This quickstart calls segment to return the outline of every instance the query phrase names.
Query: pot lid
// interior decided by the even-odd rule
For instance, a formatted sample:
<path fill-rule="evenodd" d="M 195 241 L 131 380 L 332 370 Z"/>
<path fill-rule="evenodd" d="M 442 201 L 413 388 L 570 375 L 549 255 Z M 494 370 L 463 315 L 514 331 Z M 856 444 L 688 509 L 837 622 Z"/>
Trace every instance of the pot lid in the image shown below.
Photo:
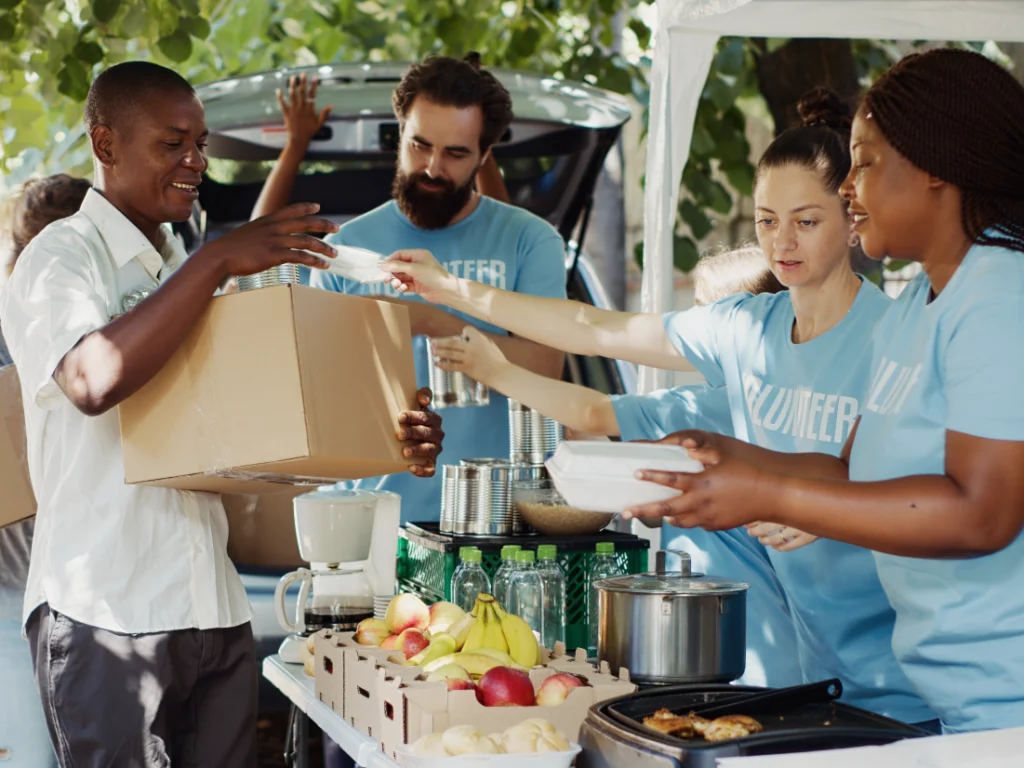
<path fill-rule="evenodd" d="M 594 585 L 599 589 L 607 591 L 640 594 L 695 596 L 733 595 L 749 589 L 748 583 L 723 578 L 711 577 L 699 574 L 657 573 L 644 573 L 623 576 L 597 581 Z"/>

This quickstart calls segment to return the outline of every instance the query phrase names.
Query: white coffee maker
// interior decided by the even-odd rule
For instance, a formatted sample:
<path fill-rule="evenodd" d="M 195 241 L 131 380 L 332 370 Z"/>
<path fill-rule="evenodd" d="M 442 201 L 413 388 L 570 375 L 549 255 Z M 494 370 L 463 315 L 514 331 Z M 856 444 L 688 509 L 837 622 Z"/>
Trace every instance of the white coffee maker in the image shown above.
<path fill-rule="evenodd" d="M 308 635 L 325 628 L 351 632 L 362 619 L 373 617 L 375 599 L 389 599 L 395 590 L 398 535 L 400 520 L 400 496 L 391 492 L 341 489 L 324 485 L 313 492 L 297 496 L 293 502 L 296 534 L 301 557 L 310 563 L 310 568 L 301 568 L 282 577 L 275 591 L 275 609 L 280 626 L 291 634 L 281 645 L 279 653 L 284 662 L 302 663 L 301 649 Z M 293 622 L 287 615 L 285 598 L 288 587 L 298 580 L 301 584 Z"/>

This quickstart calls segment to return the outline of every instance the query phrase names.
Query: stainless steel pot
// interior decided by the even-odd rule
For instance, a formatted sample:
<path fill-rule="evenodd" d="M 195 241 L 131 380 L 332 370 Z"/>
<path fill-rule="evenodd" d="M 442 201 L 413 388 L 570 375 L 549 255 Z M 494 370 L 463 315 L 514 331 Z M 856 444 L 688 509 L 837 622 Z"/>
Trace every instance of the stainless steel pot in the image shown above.
<path fill-rule="evenodd" d="M 738 678 L 744 673 L 746 645 L 746 583 L 691 573 L 689 554 L 672 551 L 681 557 L 680 571 L 666 572 L 664 551 L 658 551 L 656 572 L 618 577 L 598 581 L 600 621 L 598 657 L 608 662 L 614 672 L 625 666 L 635 682 L 668 684 L 728 682 Z"/>

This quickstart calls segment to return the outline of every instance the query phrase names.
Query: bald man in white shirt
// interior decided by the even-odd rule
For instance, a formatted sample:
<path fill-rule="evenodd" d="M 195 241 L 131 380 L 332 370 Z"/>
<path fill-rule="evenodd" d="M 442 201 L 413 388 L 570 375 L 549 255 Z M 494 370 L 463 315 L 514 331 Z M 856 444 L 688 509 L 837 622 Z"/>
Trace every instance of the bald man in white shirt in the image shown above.
<path fill-rule="evenodd" d="M 304 250 L 332 257 L 333 249 L 306 233 L 337 231 L 333 222 L 314 216 L 316 205 L 299 204 L 250 223 L 203 247 L 189 259 L 165 224 L 188 219 L 205 167 L 206 130 L 202 105 L 187 82 L 168 69 L 139 61 L 108 68 L 93 84 L 86 105 L 86 125 L 94 154 L 95 182 L 78 213 L 45 229 L 24 251 L 0 299 L 0 321 L 22 382 L 31 478 L 39 507 L 23 615 L 53 745 L 62 766 L 255 766 L 257 675 L 248 600 L 226 551 L 227 523 L 219 495 L 124 484 L 117 405 L 149 381 L 177 350 L 224 280 L 291 262 L 316 267 L 320 260 Z M 443 435 L 438 417 L 426 410 L 404 413 L 395 433 L 412 441 L 406 455 L 427 460 L 413 474 L 431 476 Z"/>

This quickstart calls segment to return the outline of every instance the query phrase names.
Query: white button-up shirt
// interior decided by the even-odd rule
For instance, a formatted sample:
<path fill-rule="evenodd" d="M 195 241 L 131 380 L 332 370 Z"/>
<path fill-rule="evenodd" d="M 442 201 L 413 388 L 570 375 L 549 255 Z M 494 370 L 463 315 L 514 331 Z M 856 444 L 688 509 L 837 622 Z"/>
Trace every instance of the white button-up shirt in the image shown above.
<path fill-rule="evenodd" d="M 24 607 L 24 619 L 42 602 L 79 622 L 110 631 L 133 634 L 188 629 L 227 628 L 249 622 L 251 613 L 243 585 L 227 553 L 227 521 L 219 495 L 125 484 L 117 409 L 92 417 L 82 414 L 52 379 L 55 368 L 78 341 L 123 312 L 123 297 L 135 289 L 154 290 L 187 256 L 168 228 L 165 245 L 159 253 L 142 233 L 96 190 L 90 190 L 77 214 L 49 225 L 25 248 L 0 298 L 0 322 L 20 377 L 26 422 L 29 469 L 38 507 Z"/>

